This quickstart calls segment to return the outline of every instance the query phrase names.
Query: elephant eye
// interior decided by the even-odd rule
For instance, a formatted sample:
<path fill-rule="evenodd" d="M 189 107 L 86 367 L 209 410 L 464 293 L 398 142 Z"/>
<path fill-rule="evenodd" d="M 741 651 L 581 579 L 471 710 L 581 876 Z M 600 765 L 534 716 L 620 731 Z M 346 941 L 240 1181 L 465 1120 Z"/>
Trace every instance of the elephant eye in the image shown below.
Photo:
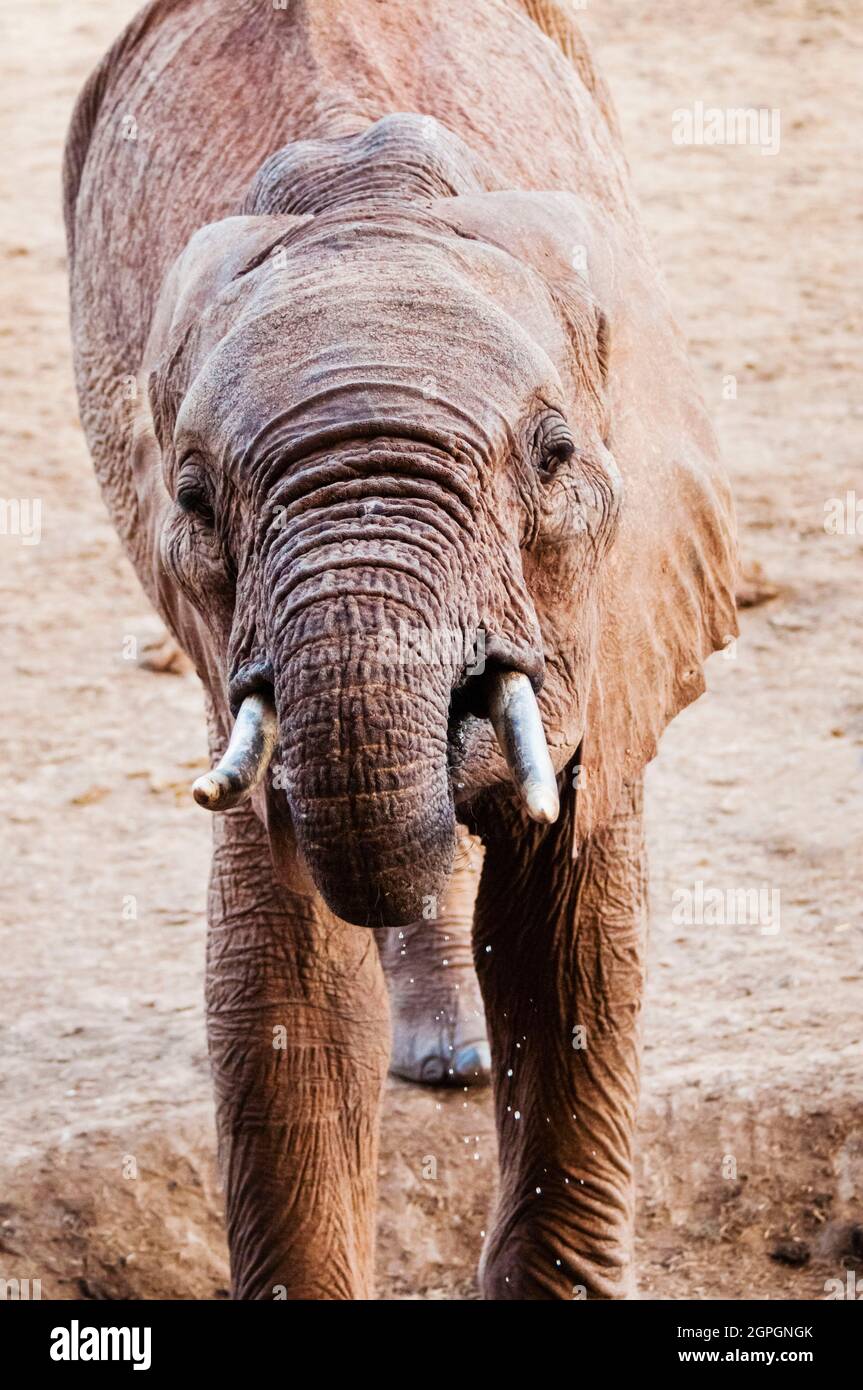
<path fill-rule="evenodd" d="M 550 412 L 539 421 L 534 437 L 534 453 L 537 465 L 541 473 L 552 476 L 559 466 L 569 461 L 575 451 L 575 444 L 565 420 L 555 412 Z"/>
<path fill-rule="evenodd" d="M 188 459 L 181 465 L 176 494 L 177 505 L 186 513 L 195 517 L 208 525 L 212 525 L 214 521 L 214 500 L 210 481 L 200 462 L 195 459 Z"/>
<path fill-rule="evenodd" d="M 542 466 L 551 473 L 560 464 L 567 462 L 573 455 L 575 446 L 573 440 L 566 438 L 561 438 L 548 445 L 543 451 Z"/>

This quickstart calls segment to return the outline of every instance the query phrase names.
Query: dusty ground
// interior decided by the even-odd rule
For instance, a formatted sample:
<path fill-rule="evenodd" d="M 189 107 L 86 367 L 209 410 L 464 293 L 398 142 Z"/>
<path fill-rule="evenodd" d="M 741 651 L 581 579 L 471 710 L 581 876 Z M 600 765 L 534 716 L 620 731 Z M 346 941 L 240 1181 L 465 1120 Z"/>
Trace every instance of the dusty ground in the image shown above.
<path fill-rule="evenodd" d="M 859 310 L 849 290 L 859 262 L 861 189 L 854 149 L 863 114 L 850 80 L 863 58 L 853 0 L 731 0 L 720 8 L 671 0 L 595 2 L 583 15 L 619 104 L 636 183 L 722 439 L 737 492 L 745 562 L 760 564 L 779 596 L 743 614 L 741 642 L 710 664 L 710 694 L 672 726 L 650 778 L 654 938 L 647 1022 L 640 1233 L 642 1289 L 650 1297 L 824 1297 L 824 1280 L 862 1252 L 853 1225 L 863 1217 L 863 1155 L 861 1021 L 863 924 L 858 877 L 863 777 L 863 700 L 859 680 L 863 601 L 862 536 L 826 533 L 824 504 L 856 486 L 861 500 Z M 205 752 L 202 713 L 194 680 L 142 670 L 131 647 L 157 632 L 105 516 L 85 453 L 70 377 L 58 180 L 59 154 L 72 100 L 86 72 L 136 7 L 135 0 L 6 5 L 0 103 L 5 157 L 0 180 L 0 254 L 3 271 L 1 497 L 42 499 L 41 543 L 1 534 L 3 766 L 7 788 L 2 890 L 2 1072 L 0 1076 L 0 1277 L 41 1277 L 45 1295 L 224 1297 L 224 1256 L 213 1162 L 201 996 L 204 891 L 210 828 L 185 791 Z M 486 1099 L 426 1094 L 393 1084 L 382 1146 L 381 1287 L 383 1297 L 470 1297 L 495 1151 Z M 681 148 L 671 144 L 671 113 L 700 99 L 707 105 L 780 108 L 781 151 L 773 158 L 749 148 Z M 674 895 L 701 881 L 706 888 L 778 890 L 780 927 L 676 924 Z M 811 1259 L 798 1267 L 769 1258 L 780 1237 L 805 1241 Z M 425 1155 L 438 1158 L 438 1182 L 420 1177 Z M 723 398 L 727 377 L 736 377 L 737 399 Z"/>

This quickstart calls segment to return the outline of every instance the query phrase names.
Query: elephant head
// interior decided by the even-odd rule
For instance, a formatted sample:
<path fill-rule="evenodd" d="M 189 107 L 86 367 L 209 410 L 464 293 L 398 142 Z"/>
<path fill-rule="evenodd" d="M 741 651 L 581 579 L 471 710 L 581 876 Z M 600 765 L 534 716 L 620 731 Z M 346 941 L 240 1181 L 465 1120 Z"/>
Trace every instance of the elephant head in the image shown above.
<path fill-rule="evenodd" d="M 663 724 L 700 690 L 702 660 L 734 630 L 728 502 L 682 350 L 642 246 L 571 195 L 501 192 L 457 138 L 426 117 L 389 117 L 358 135 L 288 146 L 259 170 L 240 213 L 196 233 L 165 282 L 148 349 L 150 411 L 160 459 L 159 549 L 165 577 L 198 614 L 205 666 L 238 723 L 225 763 L 196 793 L 211 808 L 234 804 L 264 776 L 254 804 L 268 824 L 276 865 L 287 837 L 295 836 L 316 884 L 336 915 L 361 925 L 400 925 L 420 917 L 451 871 L 456 815 L 480 799 L 519 792 L 529 814 L 546 821 L 556 816 L 555 785 L 582 746 L 581 833 L 607 816 L 622 781 L 652 755 Z"/>

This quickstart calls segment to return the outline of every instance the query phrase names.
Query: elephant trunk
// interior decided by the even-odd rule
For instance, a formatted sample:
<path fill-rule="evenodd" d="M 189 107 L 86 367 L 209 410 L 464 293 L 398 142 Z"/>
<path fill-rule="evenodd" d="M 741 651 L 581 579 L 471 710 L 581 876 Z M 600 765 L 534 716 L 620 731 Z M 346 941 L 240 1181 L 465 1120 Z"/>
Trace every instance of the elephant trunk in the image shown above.
<path fill-rule="evenodd" d="M 454 662 L 405 659 L 405 651 L 394 650 L 394 634 L 404 627 L 405 604 L 398 603 L 396 625 L 387 620 L 387 603 L 375 602 L 372 613 L 356 599 L 324 597 L 299 613 L 280 634 L 274 665 L 281 748 L 280 776 L 300 848 L 322 895 L 339 918 L 363 926 L 399 926 L 435 913 L 435 900 L 442 894 L 451 871 L 455 840 L 455 816 L 448 774 L 448 718 L 451 689 L 458 674 Z"/>

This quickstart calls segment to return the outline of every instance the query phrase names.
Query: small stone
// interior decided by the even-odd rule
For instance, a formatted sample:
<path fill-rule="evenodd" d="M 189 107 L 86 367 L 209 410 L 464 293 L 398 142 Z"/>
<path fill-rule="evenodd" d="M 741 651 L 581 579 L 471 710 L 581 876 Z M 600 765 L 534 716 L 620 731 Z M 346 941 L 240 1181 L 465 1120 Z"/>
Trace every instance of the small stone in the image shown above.
<path fill-rule="evenodd" d="M 788 1238 L 777 1241 L 770 1253 L 770 1258 L 777 1262 L 796 1267 L 805 1265 L 809 1262 L 811 1253 L 807 1242 L 794 1238 Z"/>

